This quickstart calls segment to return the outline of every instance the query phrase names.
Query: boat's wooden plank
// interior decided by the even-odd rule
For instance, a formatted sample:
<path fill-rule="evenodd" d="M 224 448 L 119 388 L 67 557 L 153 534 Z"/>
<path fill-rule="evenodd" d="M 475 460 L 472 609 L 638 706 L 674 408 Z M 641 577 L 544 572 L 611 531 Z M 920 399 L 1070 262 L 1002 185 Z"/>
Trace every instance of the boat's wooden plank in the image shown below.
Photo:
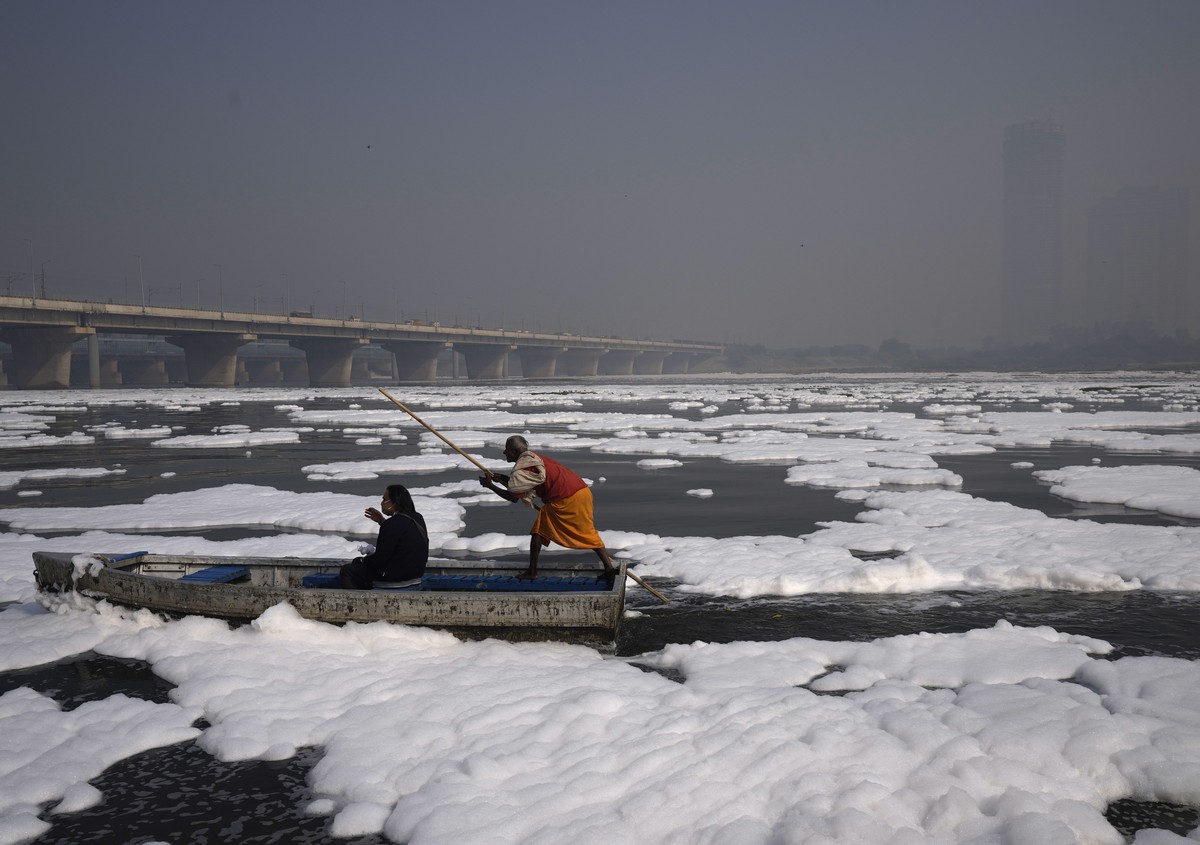
<path fill-rule="evenodd" d="M 302 577 L 302 587 L 307 588 L 338 588 L 340 585 L 340 577 L 339 573 L 312 573 Z"/>
<path fill-rule="evenodd" d="M 221 566 L 211 566 L 184 575 L 178 580 L 187 582 L 200 583 L 230 583 L 249 576 L 249 568 L 245 566 L 231 565 L 223 565 Z"/>
<path fill-rule="evenodd" d="M 514 576 L 492 575 L 426 575 L 422 580 L 422 588 L 428 590 L 462 591 L 525 592 L 604 592 L 611 589 L 611 583 L 602 578 L 550 576 L 533 579 L 522 579 Z"/>

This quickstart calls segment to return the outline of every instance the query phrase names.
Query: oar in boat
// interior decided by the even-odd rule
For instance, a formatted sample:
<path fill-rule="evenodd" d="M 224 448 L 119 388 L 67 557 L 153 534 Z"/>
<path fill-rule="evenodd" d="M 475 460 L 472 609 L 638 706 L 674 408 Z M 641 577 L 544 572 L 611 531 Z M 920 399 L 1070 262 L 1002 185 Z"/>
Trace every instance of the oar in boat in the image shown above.
<path fill-rule="evenodd" d="M 493 478 L 495 474 L 490 470 L 465 452 L 454 443 L 422 419 L 394 397 L 385 388 L 378 388 L 379 392 L 425 428 L 485 473 L 489 478 Z M 667 598 L 634 573 L 627 569 L 625 574 L 665 604 L 669 602 Z"/>

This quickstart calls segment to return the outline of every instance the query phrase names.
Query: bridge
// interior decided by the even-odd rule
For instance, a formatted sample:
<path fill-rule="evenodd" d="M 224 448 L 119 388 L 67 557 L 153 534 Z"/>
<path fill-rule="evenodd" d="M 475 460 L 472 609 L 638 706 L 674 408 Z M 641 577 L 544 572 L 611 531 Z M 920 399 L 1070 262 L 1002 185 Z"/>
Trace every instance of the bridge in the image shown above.
<path fill-rule="evenodd" d="M 13 348 L 4 372 L 10 385 L 20 388 L 68 388 L 72 353 L 75 343 L 86 340 L 90 387 L 102 386 L 99 334 L 157 336 L 184 352 L 187 385 L 225 387 L 237 384 L 239 348 L 259 340 L 283 341 L 304 354 L 309 384 L 319 387 L 349 386 L 354 353 L 372 344 L 394 356 L 393 376 L 399 381 L 429 381 L 438 377 L 438 356 L 448 349 L 463 356 L 469 379 L 507 378 L 509 355 L 516 354 L 523 377 L 582 376 L 687 373 L 692 362 L 722 353 L 723 346 L 703 342 L 641 340 L 442 325 L 411 321 L 399 324 L 351 318 L 327 319 L 296 312 L 282 315 L 9 296 L 0 296 L 0 340 Z"/>

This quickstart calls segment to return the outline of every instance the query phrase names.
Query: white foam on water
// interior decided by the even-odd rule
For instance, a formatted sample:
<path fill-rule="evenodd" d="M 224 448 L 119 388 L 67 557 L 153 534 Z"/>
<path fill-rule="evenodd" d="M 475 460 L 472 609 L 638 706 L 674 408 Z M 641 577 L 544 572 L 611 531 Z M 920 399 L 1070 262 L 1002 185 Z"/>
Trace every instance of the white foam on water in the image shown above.
<path fill-rule="evenodd" d="M 471 479 L 411 489 L 437 549 L 485 554 L 524 549 L 529 535 L 463 536 L 465 508 L 494 503 L 472 477 L 478 471 L 390 408 L 370 408 L 371 391 L 263 390 L 0 394 L 0 440 L 84 446 L 92 437 L 42 440 L 56 409 L 151 407 L 178 413 L 238 402 L 270 402 L 294 424 L 288 431 L 229 428 L 204 436 L 245 447 L 285 433 L 284 450 L 324 426 L 371 439 L 417 434 L 424 454 L 305 467 L 311 493 L 232 483 L 95 507 L 10 507 L 0 511 L 0 601 L 17 602 L 0 611 L 0 671 L 35 666 L 89 651 L 143 661 L 176 686 L 170 704 L 151 704 L 116 695 L 64 712 L 47 696 L 21 688 L 0 697 L 0 843 L 27 841 L 62 813 L 82 811 L 103 798 L 87 782 L 114 762 L 152 747 L 193 739 L 220 760 L 285 759 L 303 745 L 321 749 L 306 813 L 329 816 L 332 836 L 380 835 L 418 845 L 433 843 L 859 843 L 1122 843 L 1102 812 L 1118 798 L 1200 805 L 1200 663 L 1159 657 L 1106 658 L 1111 646 L 1101 640 L 1005 623 L 957 634 L 917 634 L 865 642 L 674 643 L 655 653 L 619 660 L 580 646 L 460 641 L 445 633 L 381 623 L 336 627 L 304 620 L 283 604 L 243 628 L 194 616 L 173 622 L 73 595 L 34 604 L 32 550 L 278 556 L 350 558 L 377 529 L 360 515 L 376 499 L 318 489 L 323 483 L 438 468 L 469 471 Z M 688 381 L 678 384 L 424 387 L 404 396 L 499 471 L 504 437 L 533 430 L 548 446 L 673 465 L 690 458 L 780 465 L 780 483 L 832 487 L 862 510 L 854 522 L 832 522 L 802 536 L 664 537 L 599 526 L 608 546 L 670 591 L 748 597 L 846 591 L 881 593 L 955 589 L 1200 590 L 1200 528 L 1063 520 L 961 493 L 937 457 L 1065 443 L 1170 456 L 1199 452 L 1196 434 L 1145 432 L 1200 424 L 1196 383 L 1155 374 L 1151 390 L 1129 378 L 976 376 Z M 1036 473 L 1056 495 L 1082 503 L 1117 504 L 1195 519 L 1196 471 L 1167 466 L 1068 467 Z M 630 405 L 655 400 L 679 414 L 598 413 L 585 410 L 584 399 Z M 228 527 L 276 530 L 274 535 L 218 542 L 182 532 Z M 1164 411 L 1077 411 L 1083 403 L 1121 404 L 1125 396 L 1160 401 Z M 1164 831 L 1141 831 L 1140 845 L 1183 840 Z M 894 401 L 925 408 L 926 417 L 880 410 Z M 305 410 L 315 396 L 358 408 Z"/>

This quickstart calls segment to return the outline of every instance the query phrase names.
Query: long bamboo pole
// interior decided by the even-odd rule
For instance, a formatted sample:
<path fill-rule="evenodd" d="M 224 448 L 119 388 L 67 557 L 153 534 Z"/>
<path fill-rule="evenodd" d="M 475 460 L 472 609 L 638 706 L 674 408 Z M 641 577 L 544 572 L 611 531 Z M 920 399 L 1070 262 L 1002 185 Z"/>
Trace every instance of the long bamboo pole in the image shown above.
<path fill-rule="evenodd" d="M 394 397 L 385 388 L 377 388 L 382 394 L 421 425 L 485 473 L 489 478 L 493 478 L 495 474 L 490 470 L 465 452 Z M 636 574 L 626 569 L 626 575 L 631 578 L 637 583 L 665 604 L 670 601 L 664 595 L 648 584 Z"/>
<path fill-rule="evenodd" d="M 465 452 L 403 404 L 396 399 L 384 388 L 378 388 L 381 393 L 416 421 L 481 470 L 491 479 L 496 474 Z"/>
<path fill-rule="evenodd" d="M 625 572 L 628 577 L 633 579 L 637 583 L 657 598 L 664 603 L 669 603 L 669 599 L 647 583 L 638 575 L 626 569 Z"/>

